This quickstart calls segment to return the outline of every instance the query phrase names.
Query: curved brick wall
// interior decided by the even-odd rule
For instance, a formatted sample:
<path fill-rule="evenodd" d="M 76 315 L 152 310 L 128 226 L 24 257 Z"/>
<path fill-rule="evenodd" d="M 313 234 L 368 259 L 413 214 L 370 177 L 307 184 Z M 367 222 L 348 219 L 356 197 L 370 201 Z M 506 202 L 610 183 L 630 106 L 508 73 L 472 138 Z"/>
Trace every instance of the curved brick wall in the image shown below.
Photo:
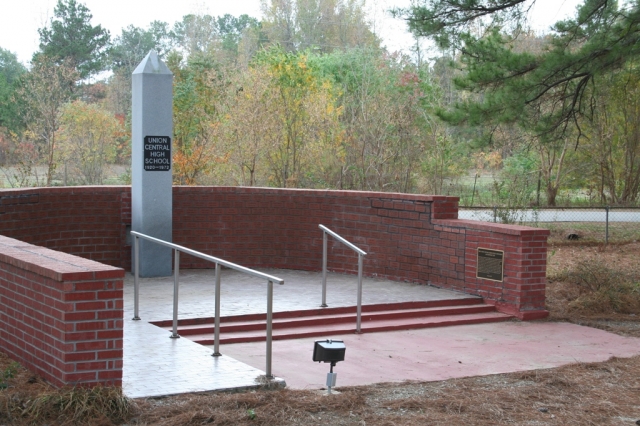
<path fill-rule="evenodd" d="M 366 192 L 224 187 L 174 187 L 173 239 L 175 243 L 250 267 L 274 267 L 310 270 L 321 270 L 322 235 L 317 224 L 324 224 L 368 252 L 364 265 L 365 274 L 450 288 L 482 296 L 502 309 L 524 318 L 544 317 L 544 297 L 547 230 L 517 226 L 457 220 L 457 197 Z M 110 265 L 130 269 L 131 248 L 126 241 L 126 230 L 131 221 L 130 187 L 95 187 L 41 188 L 0 191 L 0 234 L 33 244 L 95 260 Z M 475 278 L 476 247 L 505 251 L 505 272 L 504 283 Z M 354 273 L 357 269 L 357 256 L 329 238 L 329 268 L 334 271 Z M 181 263 L 184 268 L 211 267 L 197 259 L 182 256 Z"/>
<path fill-rule="evenodd" d="M 440 209 L 440 216 L 457 216 L 457 198 L 346 191 L 324 191 L 253 188 L 224 188 L 180 187 L 174 189 L 174 242 L 247 266 L 315 270 L 320 270 L 322 257 L 322 233 L 317 225 L 323 224 L 366 251 L 365 275 L 424 283 L 435 280 L 440 282 L 441 264 L 449 262 L 451 255 L 464 256 L 463 247 L 456 253 L 440 253 L 429 250 L 429 244 L 443 244 L 440 237 L 433 234 L 430 219 L 433 209 Z M 340 272 L 357 272 L 357 255 L 347 248 L 329 238 L 329 269 Z M 182 262 L 186 268 L 206 266 L 199 259 L 187 259 Z M 446 276 L 464 279 L 464 269 L 460 264 L 457 270 L 447 272 Z"/>
<path fill-rule="evenodd" d="M 130 224 L 130 187 L 63 187 L 61 188 L 39 188 L 12 190 L 0 190 L 0 234 L 26 242 L 86 258 L 115 266 L 121 266 L 124 257 L 125 224 Z"/>

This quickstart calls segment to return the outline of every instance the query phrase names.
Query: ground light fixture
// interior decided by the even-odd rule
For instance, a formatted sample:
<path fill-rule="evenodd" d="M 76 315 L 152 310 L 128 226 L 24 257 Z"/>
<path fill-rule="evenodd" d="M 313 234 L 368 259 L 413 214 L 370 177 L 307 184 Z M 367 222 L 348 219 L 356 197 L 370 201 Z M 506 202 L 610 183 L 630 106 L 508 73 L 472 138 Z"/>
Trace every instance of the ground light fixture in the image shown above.
<path fill-rule="evenodd" d="M 316 340 L 314 344 L 313 357 L 313 362 L 321 362 L 330 363 L 330 371 L 327 375 L 327 379 L 326 383 L 327 387 L 327 394 L 331 394 L 331 388 L 335 386 L 336 382 L 337 374 L 333 372 L 333 367 L 340 361 L 344 361 L 346 346 L 342 340 L 324 339 L 326 340 Z"/>

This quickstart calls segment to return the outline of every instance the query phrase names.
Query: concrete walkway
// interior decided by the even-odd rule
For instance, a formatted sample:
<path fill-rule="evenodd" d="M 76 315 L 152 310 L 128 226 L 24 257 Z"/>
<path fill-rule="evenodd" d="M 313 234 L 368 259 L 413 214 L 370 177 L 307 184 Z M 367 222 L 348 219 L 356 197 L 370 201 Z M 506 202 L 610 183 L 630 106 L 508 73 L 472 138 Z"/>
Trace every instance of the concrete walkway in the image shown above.
<path fill-rule="evenodd" d="M 640 339 L 622 337 L 599 330 L 570 324 L 545 322 L 509 322 L 393 332 L 329 336 L 325 337 L 344 340 L 347 349 L 345 361 L 338 364 L 334 371 L 338 373 L 337 387 L 409 380 L 434 380 L 554 367 L 574 362 L 603 361 L 612 356 L 627 357 L 640 354 Z M 125 328 L 123 386 L 126 395 L 132 397 L 149 397 L 189 392 L 252 388 L 260 385 L 257 381 L 266 368 L 266 346 L 264 342 L 226 345 L 221 346 L 222 357 L 211 357 L 212 349 L 194 343 L 184 338 L 170 340 L 169 333 L 146 322 L 172 319 L 173 278 L 142 279 L 140 291 L 140 321 L 133 321 L 133 278 L 127 274 L 125 285 Z M 293 340 L 274 341 L 272 371 L 280 382 L 297 389 L 319 389 L 324 387 L 329 365 L 311 362 L 314 338 Z M 321 274 L 287 270 L 262 270 L 285 280 L 285 286 L 274 286 L 274 312 L 315 308 L 321 304 Z M 266 312 L 266 282 L 231 271 L 224 270 L 222 276 L 221 303 L 222 315 Z M 363 303 L 367 304 L 469 297 L 463 294 L 431 287 L 366 278 L 363 283 Z M 214 312 L 213 270 L 188 270 L 181 273 L 179 318 L 212 317 Z M 357 276 L 329 274 L 327 302 L 331 307 L 356 305 Z"/>
<path fill-rule="evenodd" d="M 628 357 L 640 354 L 640 339 L 623 337 L 600 330 L 566 323 L 540 322 L 507 322 L 501 323 L 469 325 L 380 333 L 340 335 L 326 337 L 345 341 L 345 361 L 337 364 L 333 371 L 338 373 L 336 390 L 343 386 L 355 386 L 386 382 L 400 382 L 408 380 L 432 381 L 556 367 L 572 363 L 605 361 L 611 357 Z M 278 341 L 273 342 L 273 373 L 287 381 L 287 387 L 295 389 L 320 389 L 325 387 L 329 364 L 312 363 L 312 352 L 315 338 Z M 265 359 L 257 343 L 242 343 L 221 347 L 222 353 L 253 366 L 259 366 Z"/>

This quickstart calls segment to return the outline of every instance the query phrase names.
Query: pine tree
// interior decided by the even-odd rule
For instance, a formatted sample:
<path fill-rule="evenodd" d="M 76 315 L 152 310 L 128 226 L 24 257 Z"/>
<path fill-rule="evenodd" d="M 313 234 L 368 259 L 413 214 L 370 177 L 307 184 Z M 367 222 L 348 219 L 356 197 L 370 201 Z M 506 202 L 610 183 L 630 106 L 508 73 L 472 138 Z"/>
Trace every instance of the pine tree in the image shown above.
<path fill-rule="evenodd" d="M 84 4 L 80 4 L 73 0 L 58 0 L 57 4 L 54 9 L 54 17 L 50 22 L 50 26 L 38 30 L 40 37 L 40 53 L 55 59 L 58 64 L 68 61 L 73 65 L 78 72 L 81 79 L 85 79 L 106 69 L 106 50 L 110 41 L 110 33 L 99 25 L 91 26 L 92 13 Z"/>
<path fill-rule="evenodd" d="M 609 0 L 587 0 L 578 8 L 574 18 L 556 23 L 547 37 L 543 48 L 536 52 L 516 48 L 518 38 L 528 34 L 523 28 L 526 11 L 531 4 L 529 0 L 427 0 L 406 10 L 397 10 L 396 14 L 404 17 L 415 35 L 433 38 L 442 48 L 455 49 L 466 75 L 457 81 L 458 87 L 482 94 L 442 112 L 441 116 L 452 123 L 486 124 L 490 122 L 518 123 L 544 139 L 556 140 L 567 135 L 569 130 L 581 137 L 580 121 L 584 116 L 588 117 L 593 108 L 592 88 L 597 77 L 614 72 L 640 55 L 640 6 L 638 0 L 634 0 L 621 7 Z"/>

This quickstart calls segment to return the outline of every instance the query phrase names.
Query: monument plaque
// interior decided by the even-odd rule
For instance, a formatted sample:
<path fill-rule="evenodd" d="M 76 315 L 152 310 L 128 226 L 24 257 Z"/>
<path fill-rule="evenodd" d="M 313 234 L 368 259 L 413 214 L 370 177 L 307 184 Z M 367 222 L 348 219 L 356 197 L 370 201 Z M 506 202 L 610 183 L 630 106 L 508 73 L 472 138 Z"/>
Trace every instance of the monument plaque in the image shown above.
<path fill-rule="evenodd" d="M 486 249 L 484 248 L 477 248 L 477 270 L 476 277 L 496 281 L 503 282 L 504 251 Z"/>
<path fill-rule="evenodd" d="M 171 138 L 167 136 L 144 136 L 144 171 L 169 171 L 171 168 Z"/>

